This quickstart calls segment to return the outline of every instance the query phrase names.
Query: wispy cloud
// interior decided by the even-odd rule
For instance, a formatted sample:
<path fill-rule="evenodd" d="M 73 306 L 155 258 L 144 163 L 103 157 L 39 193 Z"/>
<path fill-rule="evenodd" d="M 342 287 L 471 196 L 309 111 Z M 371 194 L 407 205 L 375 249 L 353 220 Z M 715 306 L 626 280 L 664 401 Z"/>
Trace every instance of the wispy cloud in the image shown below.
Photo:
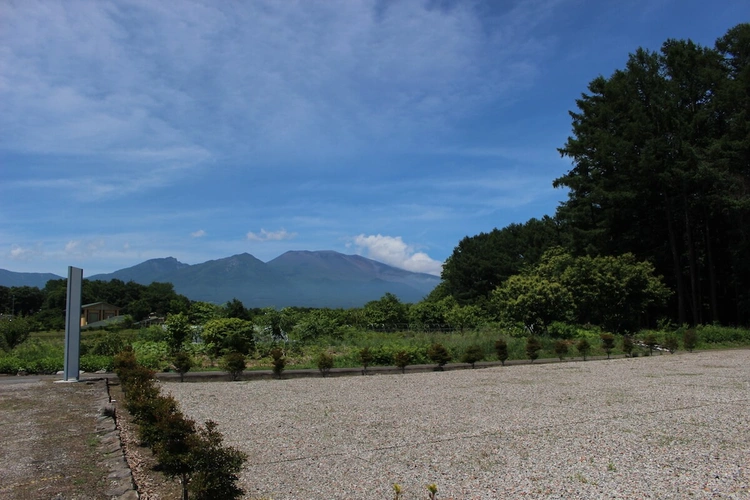
<path fill-rule="evenodd" d="M 202 229 L 191 233 L 190 232 L 190 236 L 194 238 L 199 238 L 204 237 L 207 233 L 203 230 Z"/>
<path fill-rule="evenodd" d="M 295 238 L 297 235 L 297 233 L 288 233 L 285 229 L 281 229 L 278 231 L 266 231 L 265 229 L 261 229 L 259 233 L 252 232 L 248 232 L 246 236 L 247 240 L 261 242 L 286 240 Z"/>
<path fill-rule="evenodd" d="M 384 236 L 380 234 L 367 236 L 360 234 L 352 239 L 359 253 L 363 253 L 367 257 L 409 271 L 440 275 L 442 268 L 442 263 L 431 258 L 426 253 L 417 251 L 411 246 L 405 243 L 401 237 Z"/>
<path fill-rule="evenodd" d="M 487 102 L 510 97 L 518 86 L 528 84 L 536 73 L 536 57 L 550 41 L 529 35 L 532 26 L 551 14 L 555 2 L 521 2 L 514 8 L 489 19 L 473 2 L 460 2 L 448 8 L 417 0 L 382 4 L 376 0 L 316 2 L 288 2 L 264 1 L 235 4 L 204 1 L 180 2 L 178 7 L 137 0 L 119 3 L 29 2 L 3 4 L 2 14 L 6 21 L 0 39 L 5 49 L 0 55 L 1 124 L 6 148 L 23 152 L 76 154 L 111 153 L 134 155 L 144 150 L 159 158 L 175 151 L 200 151 L 207 156 L 251 151 L 265 156 L 332 155 L 378 142 L 378 147 L 396 147 L 450 128 L 453 120 L 471 113 Z M 500 30 L 487 27 L 488 21 L 504 27 Z"/>

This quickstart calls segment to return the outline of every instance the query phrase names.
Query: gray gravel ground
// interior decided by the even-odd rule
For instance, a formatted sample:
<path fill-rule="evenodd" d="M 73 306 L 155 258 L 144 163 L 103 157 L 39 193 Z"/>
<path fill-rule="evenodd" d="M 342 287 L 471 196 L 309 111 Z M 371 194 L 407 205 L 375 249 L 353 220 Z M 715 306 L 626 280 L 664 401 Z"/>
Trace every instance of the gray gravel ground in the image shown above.
<path fill-rule="evenodd" d="M 240 382 L 170 383 L 164 387 L 178 399 L 185 413 L 199 421 L 210 419 L 219 422 L 227 443 L 245 451 L 250 458 L 240 480 L 251 498 L 288 499 L 393 499 L 392 483 L 401 484 L 404 499 L 428 499 L 425 484 L 436 483 L 439 499 L 550 498 L 621 499 L 750 498 L 750 349 L 611 360 L 511 366 L 485 369 L 398 375 Z"/>

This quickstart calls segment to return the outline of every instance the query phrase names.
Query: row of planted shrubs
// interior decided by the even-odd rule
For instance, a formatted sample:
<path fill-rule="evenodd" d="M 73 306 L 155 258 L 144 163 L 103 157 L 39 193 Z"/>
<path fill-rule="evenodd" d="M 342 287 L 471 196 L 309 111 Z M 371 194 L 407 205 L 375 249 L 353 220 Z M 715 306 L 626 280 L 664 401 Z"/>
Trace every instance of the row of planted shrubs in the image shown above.
<path fill-rule="evenodd" d="M 440 343 L 435 343 L 428 347 L 418 350 L 424 356 L 415 356 L 414 351 L 403 349 L 394 352 L 388 356 L 389 365 L 398 367 L 404 372 L 406 367 L 413 364 L 426 364 L 423 360 L 436 364 L 437 369 L 442 370 L 447 363 L 454 361 L 454 357 L 446 347 Z M 655 349 L 666 350 L 673 354 L 679 347 L 680 340 L 676 334 L 670 334 L 661 339 L 651 331 L 641 341 L 629 336 L 621 336 L 620 349 L 627 356 L 634 356 L 643 348 L 650 356 Z M 556 339 L 553 343 L 552 348 L 555 354 L 561 361 L 574 351 L 586 360 L 596 346 L 588 338 L 584 337 L 577 340 Z M 242 353 L 232 352 L 224 356 L 220 363 L 221 368 L 228 372 L 232 380 L 238 380 L 246 366 L 246 358 Z M 365 347 L 356 354 L 357 360 L 366 375 L 369 366 L 384 364 L 382 359 L 376 354 L 383 351 Z M 478 345 L 469 345 L 458 360 L 474 367 L 476 362 L 486 359 L 484 349 Z M 530 336 L 526 338 L 525 349 L 526 356 L 532 362 L 539 358 L 539 353 L 544 348 L 541 338 L 534 336 Z M 277 347 L 271 350 L 272 368 L 275 375 L 280 378 L 286 366 L 287 361 L 284 351 Z M 335 364 L 335 356 L 329 352 L 321 351 L 316 359 L 316 364 L 322 375 L 327 376 Z M 606 354 L 608 359 L 616 348 L 616 337 L 608 333 L 604 333 L 599 336 L 599 349 Z M 496 357 L 503 365 L 509 356 L 508 341 L 502 337 L 494 343 Z M 685 350 L 691 351 L 697 346 L 697 335 L 694 329 L 684 329 L 681 340 Z M 191 368 L 192 364 L 187 353 L 181 352 L 174 358 L 177 371 L 182 375 Z"/>
<path fill-rule="evenodd" d="M 232 499 L 242 498 L 244 491 L 237 485 L 238 475 L 247 459 L 247 455 L 236 449 L 224 445 L 222 436 L 214 422 L 208 420 L 202 427 L 184 415 L 173 397 L 162 395 L 154 380 L 154 372 L 138 363 L 132 349 L 126 349 L 114 357 L 114 367 L 120 381 L 125 398 L 125 406 L 137 427 L 137 434 L 142 445 L 150 447 L 157 461 L 157 468 L 170 478 L 180 480 L 183 500 L 190 498 L 195 500 Z"/>

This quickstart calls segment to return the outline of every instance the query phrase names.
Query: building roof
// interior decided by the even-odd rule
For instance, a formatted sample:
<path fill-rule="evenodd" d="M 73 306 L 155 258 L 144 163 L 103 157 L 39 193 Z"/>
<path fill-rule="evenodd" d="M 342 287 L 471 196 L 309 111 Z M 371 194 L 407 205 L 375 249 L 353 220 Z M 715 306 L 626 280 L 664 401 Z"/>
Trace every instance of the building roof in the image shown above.
<path fill-rule="evenodd" d="M 91 308 L 98 306 L 101 306 L 101 308 L 116 309 L 122 309 L 118 306 L 117 306 L 104 302 L 97 302 L 93 303 L 87 304 L 81 306 L 82 309 L 86 309 Z"/>

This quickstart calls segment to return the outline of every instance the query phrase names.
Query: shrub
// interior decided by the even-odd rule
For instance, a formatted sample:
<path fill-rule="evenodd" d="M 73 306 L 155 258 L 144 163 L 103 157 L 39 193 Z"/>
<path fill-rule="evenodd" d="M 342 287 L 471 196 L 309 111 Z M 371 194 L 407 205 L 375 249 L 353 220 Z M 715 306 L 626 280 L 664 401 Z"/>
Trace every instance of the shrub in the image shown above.
<path fill-rule="evenodd" d="M 402 369 L 402 373 L 405 373 L 405 369 L 411 362 L 411 355 L 408 351 L 403 350 L 397 351 L 394 355 L 394 360 L 395 366 Z"/>
<path fill-rule="evenodd" d="M 607 353 L 607 359 L 610 359 L 610 355 L 615 345 L 615 340 L 614 336 L 610 333 L 604 333 L 600 335 L 603 350 Z"/>
<path fill-rule="evenodd" d="M 173 358 L 172 362 L 176 372 L 180 374 L 180 381 L 183 382 L 185 373 L 187 373 L 194 365 L 193 359 L 188 352 L 180 350 L 182 351 L 177 352 Z"/>
<path fill-rule="evenodd" d="M 28 337 L 31 331 L 31 323 L 25 318 L 17 316 L 0 315 L 0 338 L 3 338 L 0 342 L 5 349 L 9 351 L 24 342 Z"/>
<path fill-rule="evenodd" d="M 80 357 L 80 363 L 79 365 L 81 370 L 92 373 L 102 370 L 108 371 L 112 371 L 113 367 L 113 356 L 103 355 L 88 354 Z"/>
<path fill-rule="evenodd" d="M 26 363 L 25 369 L 26 369 L 28 373 L 43 374 L 53 374 L 63 369 L 63 360 L 56 358 L 45 357 Z M 81 367 L 84 371 L 88 371 L 83 368 Z"/>
<path fill-rule="evenodd" d="M 508 358 L 508 349 L 507 340 L 500 338 L 495 343 L 495 350 L 498 358 L 503 366 L 505 362 Z"/>
<path fill-rule="evenodd" d="M 664 347 L 672 354 L 678 349 L 678 340 L 675 334 L 670 334 L 666 336 L 664 343 Z"/>
<path fill-rule="evenodd" d="M 22 367 L 22 361 L 16 357 L 12 356 L 4 356 L 0 358 L 0 373 L 5 374 L 16 375 Z"/>
<path fill-rule="evenodd" d="M 565 355 L 567 355 L 569 351 L 569 345 L 567 341 L 561 339 L 554 342 L 554 350 L 560 361 L 562 361 Z"/>
<path fill-rule="evenodd" d="M 325 377 L 329 374 L 331 369 L 334 365 L 334 357 L 330 354 L 326 352 L 321 352 L 317 359 L 317 366 L 320 371 L 322 376 Z"/>
<path fill-rule="evenodd" d="M 451 359 L 451 356 L 449 352 L 442 344 L 438 343 L 434 343 L 429 347 L 427 351 L 427 355 L 431 361 L 438 365 L 437 366 L 439 370 L 443 370 L 444 365 L 448 363 Z"/>
<path fill-rule="evenodd" d="M 96 355 L 113 356 L 123 350 L 127 344 L 127 343 L 121 334 L 112 332 L 107 332 L 103 334 L 96 334 L 96 336 L 89 341 L 88 353 Z"/>
<path fill-rule="evenodd" d="M 233 500 L 241 498 L 245 493 L 237 484 L 240 472 L 247 459 L 247 455 L 237 449 L 223 445 L 223 437 L 217 429 L 217 424 L 212 421 L 206 421 L 203 428 L 199 429 L 196 439 L 192 440 L 191 453 L 193 472 L 189 487 L 193 500 Z"/>
<path fill-rule="evenodd" d="M 273 372 L 276 376 L 280 379 L 285 368 L 287 360 L 282 349 L 276 347 L 269 352 L 272 358 Z"/>
<path fill-rule="evenodd" d="M 658 345 L 658 341 L 656 335 L 652 332 L 647 334 L 644 340 L 644 342 L 647 346 L 649 349 L 649 355 L 653 355 L 653 351 L 656 346 Z"/>
<path fill-rule="evenodd" d="M 246 367 L 246 360 L 244 354 L 237 352 L 232 352 L 225 355 L 222 359 L 220 365 L 221 368 L 230 374 L 230 379 L 233 381 L 239 380 Z"/>
<path fill-rule="evenodd" d="M 542 348 L 542 344 L 538 338 L 532 335 L 527 338 L 526 347 L 526 356 L 530 359 L 532 363 L 539 357 L 539 352 Z"/>
<path fill-rule="evenodd" d="M 369 347 L 364 347 L 359 353 L 359 359 L 363 366 L 363 374 L 366 374 L 368 366 L 372 363 L 373 359 L 373 355 Z"/>
<path fill-rule="evenodd" d="M 698 341 L 698 337 L 695 329 L 686 329 L 683 334 L 683 343 L 684 347 L 687 351 L 691 352 L 696 348 Z"/>
<path fill-rule="evenodd" d="M 622 351 L 627 355 L 632 357 L 634 348 L 634 343 L 632 337 L 625 335 L 622 339 Z"/>
<path fill-rule="evenodd" d="M 464 353 L 462 357 L 462 361 L 471 365 L 473 370 L 476 362 L 483 360 L 485 356 L 483 350 L 480 345 L 473 344 L 468 347 Z"/>
<path fill-rule="evenodd" d="M 583 357 L 583 360 L 586 361 L 587 356 L 591 349 L 591 345 L 587 338 L 583 337 L 576 344 L 576 348 Z"/>

